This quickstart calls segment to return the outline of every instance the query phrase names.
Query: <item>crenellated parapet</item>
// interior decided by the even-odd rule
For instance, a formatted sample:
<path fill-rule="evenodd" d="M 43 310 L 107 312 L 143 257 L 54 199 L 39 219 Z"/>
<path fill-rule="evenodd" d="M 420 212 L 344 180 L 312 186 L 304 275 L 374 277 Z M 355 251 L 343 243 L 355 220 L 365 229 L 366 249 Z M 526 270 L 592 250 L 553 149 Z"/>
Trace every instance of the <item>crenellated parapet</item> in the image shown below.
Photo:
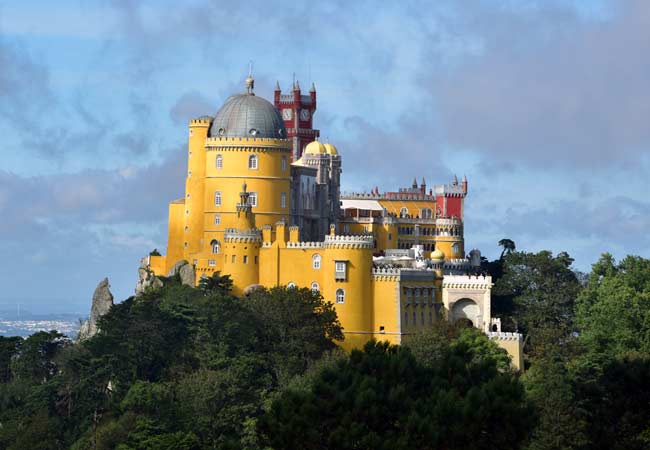
<path fill-rule="evenodd" d="M 475 275 L 445 275 L 442 284 L 443 289 L 453 289 L 476 290 L 488 290 L 493 287 L 491 276 Z"/>
<path fill-rule="evenodd" d="M 280 139 L 260 137 L 207 137 L 205 141 L 206 150 L 226 149 L 234 151 L 249 151 L 253 150 L 258 151 L 286 151 L 291 148 L 291 142 L 285 139 Z"/>
<path fill-rule="evenodd" d="M 202 116 L 195 119 L 190 120 L 189 125 L 192 126 L 204 126 L 209 125 L 213 122 L 213 117 L 209 116 Z"/>
<path fill-rule="evenodd" d="M 379 267 L 377 268 L 373 268 L 372 273 L 372 280 L 377 281 L 398 281 L 400 277 L 401 272 L 401 268 L 389 268 Z"/>
<path fill-rule="evenodd" d="M 224 241 L 227 243 L 260 243 L 262 239 L 260 230 L 254 229 L 243 230 L 232 228 L 226 228 L 224 235 Z"/>
<path fill-rule="evenodd" d="M 287 248 L 311 249 L 314 249 L 325 248 L 325 243 L 323 242 L 287 242 L 286 245 Z"/>
<path fill-rule="evenodd" d="M 362 249 L 372 249 L 374 246 L 374 239 L 372 235 L 362 235 L 329 235 L 325 236 L 325 248 L 339 248 Z"/>
<path fill-rule="evenodd" d="M 523 341 L 523 336 L 521 333 L 511 332 L 486 332 L 486 335 L 491 339 L 498 340 L 519 341 L 517 342 Z"/>

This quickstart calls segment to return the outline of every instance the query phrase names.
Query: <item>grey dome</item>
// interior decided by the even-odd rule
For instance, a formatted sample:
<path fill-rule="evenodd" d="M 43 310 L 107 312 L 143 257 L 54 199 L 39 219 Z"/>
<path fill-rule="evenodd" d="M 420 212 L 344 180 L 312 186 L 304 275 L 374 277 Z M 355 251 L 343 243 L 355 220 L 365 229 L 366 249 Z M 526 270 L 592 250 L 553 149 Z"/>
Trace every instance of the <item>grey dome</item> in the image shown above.
<path fill-rule="evenodd" d="M 270 102 L 251 93 L 231 96 L 216 115 L 210 128 L 209 137 L 256 137 L 282 139 L 286 139 L 286 131 L 284 123 L 279 112 Z"/>

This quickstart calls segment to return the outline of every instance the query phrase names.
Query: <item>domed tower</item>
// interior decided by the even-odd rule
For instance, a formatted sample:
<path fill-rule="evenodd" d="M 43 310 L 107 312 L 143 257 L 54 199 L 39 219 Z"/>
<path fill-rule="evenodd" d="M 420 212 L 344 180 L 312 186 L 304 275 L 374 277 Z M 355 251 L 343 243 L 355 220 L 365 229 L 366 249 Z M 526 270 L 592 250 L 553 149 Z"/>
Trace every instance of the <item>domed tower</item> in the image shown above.
<path fill-rule="evenodd" d="M 254 226 L 261 229 L 265 225 L 271 225 L 281 220 L 288 220 L 290 212 L 290 186 L 291 178 L 290 167 L 292 144 L 286 137 L 286 130 L 280 114 L 270 102 L 254 94 L 254 80 L 249 76 L 245 93 L 231 96 L 215 116 L 205 141 L 205 213 L 206 235 L 204 240 L 209 242 L 212 236 L 207 233 L 221 233 L 227 228 L 235 228 L 238 211 L 234 208 L 239 198 L 238 187 L 246 180 L 249 203 L 255 216 Z"/>

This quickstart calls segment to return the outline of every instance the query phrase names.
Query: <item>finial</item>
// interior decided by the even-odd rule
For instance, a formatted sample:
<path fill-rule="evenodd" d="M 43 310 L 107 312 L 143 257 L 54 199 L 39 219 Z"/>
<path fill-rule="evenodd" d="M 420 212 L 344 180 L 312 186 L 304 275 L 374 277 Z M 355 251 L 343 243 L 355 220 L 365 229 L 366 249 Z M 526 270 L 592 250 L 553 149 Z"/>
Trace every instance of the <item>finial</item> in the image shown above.
<path fill-rule="evenodd" d="M 425 178 L 423 176 L 422 181 L 421 185 L 423 186 L 426 186 Z"/>
<path fill-rule="evenodd" d="M 246 192 L 247 190 L 247 185 L 245 181 L 244 181 L 242 185 L 242 192 Z"/>
<path fill-rule="evenodd" d="M 245 81 L 246 87 L 248 94 L 249 94 L 253 95 L 254 85 L 254 79 L 252 73 L 253 68 L 252 70 L 253 65 L 252 61 L 253 60 L 249 61 L 249 72 L 248 76 Z"/>
<path fill-rule="evenodd" d="M 467 183 L 467 178 L 465 174 L 463 177 L 463 180 L 462 181 L 466 183 Z"/>
<path fill-rule="evenodd" d="M 280 91 L 281 90 L 280 88 L 279 81 L 276 81 L 275 91 L 276 89 L 276 91 Z"/>
<path fill-rule="evenodd" d="M 312 82 L 311 85 L 310 92 L 316 92 L 316 90 L 314 82 Z"/>
<path fill-rule="evenodd" d="M 296 79 L 295 72 L 293 72 L 292 77 L 292 88 L 295 89 L 296 87 Z"/>
<path fill-rule="evenodd" d="M 454 174 L 453 185 L 457 185 L 458 183 L 458 179 L 456 175 L 457 174 Z"/>
<path fill-rule="evenodd" d="M 300 90 L 300 87 L 299 82 L 297 79 L 295 82 L 295 85 L 294 89 L 296 90 Z"/>
<path fill-rule="evenodd" d="M 414 187 L 417 187 L 418 186 L 416 177 L 415 176 L 413 182 L 412 186 Z"/>

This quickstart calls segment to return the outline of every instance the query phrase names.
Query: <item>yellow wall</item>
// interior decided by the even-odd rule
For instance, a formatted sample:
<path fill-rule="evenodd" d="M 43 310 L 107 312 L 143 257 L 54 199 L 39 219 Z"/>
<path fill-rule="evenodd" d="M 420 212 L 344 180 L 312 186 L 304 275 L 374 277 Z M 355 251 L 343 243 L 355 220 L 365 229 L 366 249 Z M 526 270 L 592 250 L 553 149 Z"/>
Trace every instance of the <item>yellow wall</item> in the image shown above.
<path fill-rule="evenodd" d="M 246 288 L 252 285 L 259 284 L 259 242 L 233 242 L 233 240 L 228 239 L 223 249 L 223 270 L 225 274 L 230 274 L 233 281 L 233 293 L 238 296 L 241 296 Z"/>
<path fill-rule="evenodd" d="M 185 204 L 183 199 L 179 200 L 181 201 L 169 203 L 168 243 L 166 259 L 166 266 L 161 273 L 154 271 L 155 274 L 164 276 L 175 263 L 185 258 L 184 253 L 184 234 L 185 212 Z"/>

